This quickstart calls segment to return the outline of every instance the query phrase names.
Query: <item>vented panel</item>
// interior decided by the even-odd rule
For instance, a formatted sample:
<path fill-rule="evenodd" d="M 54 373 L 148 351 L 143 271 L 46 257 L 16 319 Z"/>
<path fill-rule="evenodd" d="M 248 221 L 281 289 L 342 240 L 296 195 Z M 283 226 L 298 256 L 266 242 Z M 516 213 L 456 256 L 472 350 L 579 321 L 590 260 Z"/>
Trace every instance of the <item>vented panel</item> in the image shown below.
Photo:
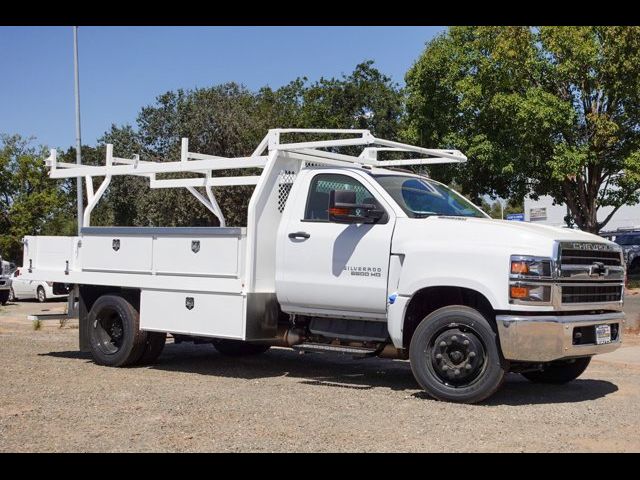
<path fill-rule="evenodd" d="M 622 295 L 622 286 L 600 285 L 584 284 L 586 285 L 566 286 L 562 286 L 562 303 L 593 303 L 616 302 L 621 301 Z"/>
<path fill-rule="evenodd" d="M 283 212 L 296 175 L 295 171 L 287 170 L 282 170 L 279 175 L 278 190 L 278 205 L 277 207 L 279 212 Z"/>

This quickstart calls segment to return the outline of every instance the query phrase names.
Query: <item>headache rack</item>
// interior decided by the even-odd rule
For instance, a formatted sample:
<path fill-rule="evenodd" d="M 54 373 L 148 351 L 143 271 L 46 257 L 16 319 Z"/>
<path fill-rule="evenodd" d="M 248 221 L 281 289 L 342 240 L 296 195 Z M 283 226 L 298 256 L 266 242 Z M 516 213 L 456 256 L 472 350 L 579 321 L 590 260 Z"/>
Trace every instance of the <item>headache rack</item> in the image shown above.
<path fill-rule="evenodd" d="M 430 149 L 378 138 L 372 135 L 369 130 L 341 129 L 271 129 L 251 155 L 246 157 L 226 157 L 190 152 L 188 138 L 182 138 L 180 161 L 141 161 L 137 154 L 130 158 L 114 157 L 112 144 L 106 144 L 106 162 L 104 166 L 81 165 L 57 161 L 56 149 L 52 149 L 45 162 L 50 168 L 50 177 L 57 179 L 64 178 L 85 177 L 86 190 L 88 202 L 84 212 L 77 212 L 83 219 L 83 227 L 90 227 L 91 213 L 107 189 L 113 176 L 130 175 L 148 177 L 151 188 L 185 188 L 218 218 L 221 228 L 227 224 L 213 192 L 214 187 L 245 185 L 259 185 L 264 175 L 224 176 L 215 176 L 216 171 L 235 169 L 251 169 L 260 168 L 264 171 L 280 157 L 300 162 L 306 165 L 317 164 L 344 167 L 400 167 L 414 165 L 428 165 L 444 163 L 462 163 L 468 159 L 458 150 Z M 302 142 L 282 143 L 281 136 L 289 134 L 330 136 L 335 138 Z M 421 158 L 408 158 L 389 160 L 378 160 L 378 152 L 418 154 Z M 155 175 L 168 173 L 195 173 L 203 176 L 195 178 L 158 179 Z M 361 153 L 357 156 L 336 152 L 342 147 L 363 147 Z M 98 189 L 94 191 L 93 177 L 105 177 Z M 204 196 L 199 190 L 204 187 Z"/>

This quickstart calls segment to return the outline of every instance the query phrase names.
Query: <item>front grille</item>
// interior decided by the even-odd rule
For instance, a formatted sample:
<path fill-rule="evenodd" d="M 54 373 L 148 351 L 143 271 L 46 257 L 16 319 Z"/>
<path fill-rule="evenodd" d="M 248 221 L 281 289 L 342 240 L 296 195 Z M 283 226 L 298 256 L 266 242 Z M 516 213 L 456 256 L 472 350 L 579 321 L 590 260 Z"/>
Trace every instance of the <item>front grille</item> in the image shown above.
<path fill-rule="evenodd" d="M 621 300 L 622 294 L 622 285 L 607 286 L 597 285 L 589 284 L 591 285 L 569 286 L 561 286 L 562 298 L 562 303 L 596 303 L 617 302 Z"/>
<path fill-rule="evenodd" d="M 562 265 L 589 265 L 595 262 L 600 262 L 607 266 L 621 266 L 621 260 L 620 253 L 616 251 L 588 250 L 569 249 L 562 249 L 560 261 Z"/>

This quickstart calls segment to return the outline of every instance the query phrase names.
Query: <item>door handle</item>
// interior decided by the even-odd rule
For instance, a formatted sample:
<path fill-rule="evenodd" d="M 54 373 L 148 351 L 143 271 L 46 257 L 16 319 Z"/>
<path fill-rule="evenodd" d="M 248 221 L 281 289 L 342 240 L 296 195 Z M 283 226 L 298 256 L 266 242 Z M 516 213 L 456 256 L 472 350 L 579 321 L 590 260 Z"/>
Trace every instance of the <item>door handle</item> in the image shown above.
<path fill-rule="evenodd" d="M 310 234 L 306 232 L 293 232 L 288 234 L 288 237 L 291 239 L 299 238 L 306 239 L 310 238 Z"/>

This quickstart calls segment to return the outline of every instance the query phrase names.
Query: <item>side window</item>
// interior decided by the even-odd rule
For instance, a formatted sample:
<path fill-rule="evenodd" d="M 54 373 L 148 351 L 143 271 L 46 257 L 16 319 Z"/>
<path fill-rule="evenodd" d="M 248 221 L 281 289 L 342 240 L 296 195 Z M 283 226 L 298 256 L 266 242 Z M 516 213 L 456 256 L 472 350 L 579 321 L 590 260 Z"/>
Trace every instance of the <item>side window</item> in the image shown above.
<path fill-rule="evenodd" d="M 379 205 L 374 196 L 357 180 L 345 175 L 333 174 L 318 174 L 312 180 L 310 185 L 304 219 L 307 220 L 328 221 L 328 214 L 329 194 L 331 190 L 344 190 L 355 191 L 356 195 L 356 202 L 359 204 L 372 204 Z"/>

